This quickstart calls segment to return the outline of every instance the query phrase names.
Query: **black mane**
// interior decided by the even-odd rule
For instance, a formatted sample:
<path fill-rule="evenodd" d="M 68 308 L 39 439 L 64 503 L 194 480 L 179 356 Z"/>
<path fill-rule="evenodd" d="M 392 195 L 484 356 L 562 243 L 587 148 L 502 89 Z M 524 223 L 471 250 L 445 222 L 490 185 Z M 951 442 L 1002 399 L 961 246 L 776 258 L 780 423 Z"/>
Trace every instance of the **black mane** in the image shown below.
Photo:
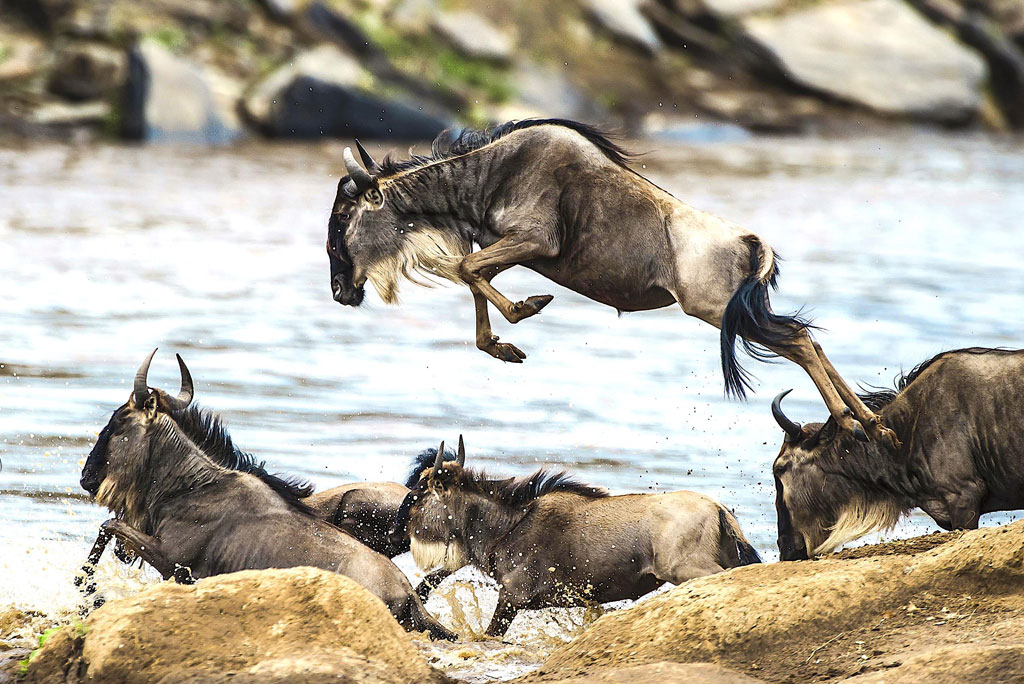
<path fill-rule="evenodd" d="M 971 347 L 942 352 L 916 366 L 908 373 L 899 373 L 894 380 L 894 389 L 875 387 L 869 387 L 870 391 L 857 394 L 872 411 L 878 411 L 890 403 L 922 374 L 936 362 L 948 356 L 958 354 L 970 354 L 977 355 L 995 352 L 1006 352 L 1011 350 L 1004 348 Z"/>
<path fill-rule="evenodd" d="M 413 467 L 404 485 L 411 490 L 419 481 L 423 473 L 427 468 L 432 467 L 436 459 L 437 453 L 437 448 L 428 448 L 416 456 L 413 461 Z M 444 461 L 452 461 L 456 459 L 456 453 L 449 448 L 445 448 Z"/>
<path fill-rule="evenodd" d="M 489 479 L 484 471 L 464 471 L 467 482 L 481 492 L 494 498 L 509 506 L 518 506 L 531 502 L 544 495 L 555 492 L 565 492 L 577 494 L 589 498 L 604 498 L 610 495 L 605 489 L 580 482 L 564 471 L 553 471 L 543 468 L 528 476 L 497 480 Z"/>
<path fill-rule="evenodd" d="M 171 414 L 178 426 L 199 448 L 212 461 L 225 468 L 255 475 L 272 489 L 290 505 L 302 512 L 313 515 L 313 511 L 301 500 L 313 493 L 314 489 L 312 484 L 299 478 L 268 473 L 265 469 L 265 461 L 257 462 L 255 457 L 235 447 L 231 438 L 218 416 L 212 412 L 195 406 L 191 406 Z"/>
<path fill-rule="evenodd" d="M 407 160 L 396 160 L 390 154 L 384 158 L 377 171 L 379 176 L 386 177 L 471 152 L 496 141 L 512 132 L 541 125 L 555 125 L 568 128 L 580 134 L 601 150 L 603 154 L 618 165 L 626 167 L 632 154 L 614 142 L 598 128 L 571 120 L 555 118 L 541 118 L 508 122 L 484 129 L 463 128 L 457 132 L 454 128 L 442 131 L 432 143 L 430 155 L 413 155 Z"/>

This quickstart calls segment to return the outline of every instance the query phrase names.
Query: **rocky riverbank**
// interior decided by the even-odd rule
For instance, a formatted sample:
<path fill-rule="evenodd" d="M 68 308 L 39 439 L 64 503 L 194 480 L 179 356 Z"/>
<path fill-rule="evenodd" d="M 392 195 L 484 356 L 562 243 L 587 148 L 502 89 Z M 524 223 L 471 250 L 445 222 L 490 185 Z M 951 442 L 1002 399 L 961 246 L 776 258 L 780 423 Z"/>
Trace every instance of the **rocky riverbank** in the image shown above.
<path fill-rule="evenodd" d="M 247 137 L 425 139 L 451 124 L 478 124 L 537 115 L 558 116 L 617 124 L 637 135 L 687 136 L 696 125 L 726 124 L 759 131 L 801 131 L 914 123 L 1007 129 L 1024 127 L 1024 7 L 1014 0 L 557 0 L 546 2 L 493 3 L 476 0 L 8 0 L 0 6 L 0 136 L 87 138 L 106 136 L 157 142 L 230 143 Z"/>
<path fill-rule="evenodd" d="M 538 682 L 712 682 L 721 683 L 842 681 L 854 683 L 913 682 L 993 684 L 1024 679 L 1024 598 L 1024 525 L 1023 521 L 1000 527 L 869 546 L 813 561 L 748 566 L 690 582 L 624 610 L 608 613 L 552 655 L 540 669 L 519 680 L 523 684 Z M 451 679 L 424 659 L 425 636 L 405 634 L 378 600 L 348 579 L 315 569 L 249 571 L 205 580 L 192 587 L 163 583 L 98 608 L 85 622 L 64 627 L 49 636 L 28 667 L 25 682 L 327 682 L 443 682 Z M 0 634 L 32 624 L 33 616 L 8 614 L 0 622 Z M 12 676 L 21 650 L 0 667 L 0 681 Z"/>

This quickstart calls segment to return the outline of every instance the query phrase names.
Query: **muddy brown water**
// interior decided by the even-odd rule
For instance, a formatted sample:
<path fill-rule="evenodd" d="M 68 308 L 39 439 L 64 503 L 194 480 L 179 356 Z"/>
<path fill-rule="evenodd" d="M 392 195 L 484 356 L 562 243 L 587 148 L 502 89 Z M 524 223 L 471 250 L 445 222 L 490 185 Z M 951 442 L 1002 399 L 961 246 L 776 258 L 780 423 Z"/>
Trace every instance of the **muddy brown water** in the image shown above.
<path fill-rule="evenodd" d="M 309 478 L 322 488 L 358 479 L 404 479 L 412 454 L 465 433 L 471 463 L 499 473 L 523 474 L 543 465 L 570 468 L 582 479 L 620 492 L 689 489 L 706 493 L 734 508 L 749 538 L 768 561 L 777 557 L 770 466 L 782 436 L 767 410 L 773 394 L 794 386 L 786 408 L 798 421 L 819 420 L 826 414 L 809 380 L 793 365 L 749 363 L 759 388 L 746 404 L 723 399 L 715 330 L 672 309 L 622 316 L 517 268 L 495 282 L 513 298 L 550 292 L 556 299 L 541 315 L 513 327 L 495 319 L 497 333 L 530 355 L 523 366 L 503 365 L 473 347 L 473 303 L 465 288 L 404 286 L 401 307 L 386 307 L 371 294 L 361 310 L 343 308 L 331 300 L 323 238 L 343 149 L 334 143 L 317 146 L 252 145 L 228 150 L 43 145 L 0 150 L 0 541 L 0 609 L 15 605 L 59 620 L 76 605 L 71 579 L 104 515 L 77 487 L 80 466 L 109 413 L 127 397 L 133 372 L 148 350 L 160 346 L 151 381 L 176 389 L 175 351 L 183 354 L 197 381 L 197 401 L 222 413 L 237 443 L 279 470 Z M 700 146 L 638 140 L 641 170 L 680 198 L 758 231 L 785 257 L 776 310 L 805 309 L 823 329 L 818 339 L 850 381 L 889 386 L 894 375 L 941 350 L 972 345 L 1020 347 L 1024 338 L 1024 144 L 1020 141 L 912 132 L 882 139 L 756 139 Z M 481 640 L 428 649 L 440 667 L 472 682 L 511 677 L 528 670 L 596 615 L 579 611 L 542 611 L 518 618 L 505 643 Z M 428 604 L 468 637 L 483 631 L 495 594 L 480 576 L 464 570 Z M 110 596 L 136 591 L 154 576 L 107 561 L 100 574 Z M 917 513 L 890 536 L 907 537 L 935 530 L 930 520 Z M 1013 515 L 986 515 L 985 524 L 1007 522 Z"/>

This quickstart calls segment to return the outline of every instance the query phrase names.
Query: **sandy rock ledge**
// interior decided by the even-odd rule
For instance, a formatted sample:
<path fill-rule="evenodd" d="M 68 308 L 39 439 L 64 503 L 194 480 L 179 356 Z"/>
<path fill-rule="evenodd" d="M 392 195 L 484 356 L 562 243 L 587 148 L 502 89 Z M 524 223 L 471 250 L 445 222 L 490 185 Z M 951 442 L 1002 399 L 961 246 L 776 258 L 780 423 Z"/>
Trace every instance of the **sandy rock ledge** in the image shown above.
<path fill-rule="evenodd" d="M 606 615 L 575 640 L 556 651 L 541 669 L 522 681 L 559 681 L 603 671 L 648 663 L 714 663 L 765 681 L 805 682 L 816 681 L 889 682 L 970 682 L 977 684 L 1024 680 L 1024 522 L 1020 521 L 1009 525 L 964 533 L 931 550 L 866 557 L 850 560 L 834 559 L 748 566 L 688 583 L 633 608 Z"/>
<path fill-rule="evenodd" d="M 108 603 L 88 617 L 83 627 L 67 627 L 52 637 L 33 661 L 25 682 L 65 683 L 148 684 L 231 682 L 237 684 L 352 682 L 379 684 L 445 683 L 449 679 L 426 664 L 408 634 L 394 620 L 382 602 L 349 578 L 311 567 L 282 570 L 246 571 L 203 580 L 193 587 L 162 582 L 133 597 Z"/>

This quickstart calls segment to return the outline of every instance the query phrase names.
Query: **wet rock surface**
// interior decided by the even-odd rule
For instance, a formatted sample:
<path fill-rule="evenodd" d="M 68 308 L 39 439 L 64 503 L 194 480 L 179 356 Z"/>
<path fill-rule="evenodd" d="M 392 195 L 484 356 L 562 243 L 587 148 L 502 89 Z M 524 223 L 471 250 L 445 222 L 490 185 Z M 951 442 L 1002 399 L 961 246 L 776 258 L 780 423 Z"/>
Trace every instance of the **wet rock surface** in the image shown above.
<path fill-rule="evenodd" d="M 715 662 L 767 681 L 838 681 L 875 672 L 875 678 L 860 681 L 952 681 L 955 661 L 973 662 L 967 682 L 1004 682 L 1002 672 L 1012 672 L 1019 658 L 1020 630 L 1024 625 L 1024 522 L 964 533 L 928 550 L 844 560 L 834 559 L 750 566 L 692 581 L 630 609 L 605 615 L 574 641 L 556 651 L 540 670 L 525 681 L 559 680 L 605 668 L 657 662 Z M 977 648 L 992 652 L 990 660 L 973 660 Z"/>
<path fill-rule="evenodd" d="M 446 677 L 426 664 L 410 637 L 396 622 L 381 601 L 345 576 L 310 568 L 282 570 L 248 571 L 206 579 L 191 587 L 163 582 L 129 598 L 112 601 L 90 615 L 84 624 L 67 626 L 49 638 L 30 666 L 25 682 L 62 682 L 95 681 L 129 684 L 136 682 L 308 682 L 335 681 L 404 683 L 448 681 Z"/>

